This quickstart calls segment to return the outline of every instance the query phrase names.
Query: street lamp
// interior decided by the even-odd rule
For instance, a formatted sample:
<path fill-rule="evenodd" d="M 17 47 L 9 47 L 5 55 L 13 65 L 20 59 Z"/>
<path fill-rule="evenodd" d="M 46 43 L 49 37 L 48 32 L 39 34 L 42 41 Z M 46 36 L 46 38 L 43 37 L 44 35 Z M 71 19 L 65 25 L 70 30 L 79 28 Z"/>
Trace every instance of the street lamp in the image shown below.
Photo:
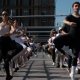
<path fill-rule="evenodd" d="M 10 14 L 10 16 L 11 20 L 13 15 L 12 14 L 12 9 L 11 9 Z"/>

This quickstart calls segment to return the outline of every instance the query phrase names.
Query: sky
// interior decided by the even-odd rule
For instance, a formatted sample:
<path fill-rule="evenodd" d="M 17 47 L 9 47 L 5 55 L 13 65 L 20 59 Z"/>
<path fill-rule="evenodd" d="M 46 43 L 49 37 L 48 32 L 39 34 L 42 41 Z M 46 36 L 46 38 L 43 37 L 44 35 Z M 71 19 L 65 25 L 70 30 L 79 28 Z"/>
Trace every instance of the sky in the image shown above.
<path fill-rule="evenodd" d="M 75 1 L 79 1 L 80 3 L 80 0 L 55 0 L 56 2 L 56 10 L 55 14 L 58 15 L 67 15 L 71 13 L 72 11 L 72 5 Z M 64 21 L 65 16 L 63 17 L 57 16 L 56 18 L 55 25 L 61 26 L 63 23 L 63 19 Z"/>

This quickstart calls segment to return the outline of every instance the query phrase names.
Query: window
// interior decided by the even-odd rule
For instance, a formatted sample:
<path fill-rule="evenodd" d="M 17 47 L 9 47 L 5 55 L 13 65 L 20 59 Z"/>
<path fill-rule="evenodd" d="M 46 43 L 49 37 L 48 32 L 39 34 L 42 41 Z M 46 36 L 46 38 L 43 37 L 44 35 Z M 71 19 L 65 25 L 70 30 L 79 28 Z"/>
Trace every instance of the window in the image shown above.
<path fill-rule="evenodd" d="M 3 5 L 3 0 L 0 0 L 0 11 L 2 11 Z"/>
<path fill-rule="evenodd" d="M 0 0 L 0 8 L 4 7 L 3 6 L 3 0 Z"/>
<path fill-rule="evenodd" d="M 11 8 L 17 7 L 16 6 L 16 0 L 9 0 L 10 9 Z"/>
<path fill-rule="evenodd" d="M 23 26 L 28 26 L 29 24 L 29 18 L 22 18 L 21 21 L 23 24 Z"/>
<path fill-rule="evenodd" d="M 29 10 L 27 9 L 23 9 L 22 11 L 22 15 L 25 15 L 23 16 L 28 15 L 29 15 Z"/>
<path fill-rule="evenodd" d="M 42 0 L 41 3 L 43 5 L 48 5 L 48 1 L 50 0 Z"/>
<path fill-rule="evenodd" d="M 10 9 L 13 11 L 10 11 L 10 13 L 12 16 L 16 16 L 16 10 L 14 9 Z"/>
<path fill-rule="evenodd" d="M 22 0 L 23 4 L 22 2 L 23 6 L 24 7 L 26 8 L 28 5 L 29 7 L 29 0 Z"/>

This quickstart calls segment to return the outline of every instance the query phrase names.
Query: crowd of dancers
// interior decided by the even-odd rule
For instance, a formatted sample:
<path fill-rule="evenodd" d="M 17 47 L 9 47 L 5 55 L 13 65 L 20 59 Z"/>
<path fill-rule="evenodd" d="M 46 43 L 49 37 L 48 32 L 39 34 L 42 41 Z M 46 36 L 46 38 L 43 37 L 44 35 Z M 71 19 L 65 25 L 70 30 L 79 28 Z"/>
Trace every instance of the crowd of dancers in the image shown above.
<path fill-rule="evenodd" d="M 53 65 L 55 64 L 55 56 L 57 57 L 56 66 L 57 67 L 61 67 L 59 66 L 64 67 L 66 66 L 63 64 L 63 63 L 65 56 L 69 59 L 67 59 L 68 68 L 69 69 L 67 69 L 70 74 L 71 80 L 75 80 L 75 75 L 77 64 L 77 60 L 80 61 L 78 60 L 80 57 L 79 55 L 80 51 L 80 16 L 79 12 L 80 8 L 80 3 L 78 2 L 74 2 L 72 5 L 73 13 L 66 16 L 63 22 L 63 26 L 60 28 L 58 32 L 54 29 L 52 30 L 51 30 L 50 34 L 50 38 L 49 38 L 47 46 L 46 44 L 47 52 L 52 55 Z M 61 58 L 62 63 L 60 66 L 60 62 L 59 58 Z M 68 47 L 66 48 L 66 45 Z M 67 49 L 68 49 L 69 50 L 65 50 Z"/>
<path fill-rule="evenodd" d="M 23 61 L 23 65 L 24 63 L 25 58 L 27 60 L 28 58 L 28 61 L 31 56 L 32 56 L 32 52 L 35 52 L 36 48 L 35 43 L 34 45 L 33 39 L 26 34 L 25 29 L 24 29 L 18 25 L 18 20 L 16 19 L 11 20 L 13 21 L 9 20 L 9 18 L 8 13 L 5 11 L 2 12 L 2 18 L 1 16 L 2 20 L 0 24 L 0 62 L 4 61 L 2 62 L 4 62 L 4 67 L 6 74 L 6 80 L 11 80 L 12 79 L 12 75 L 10 73 L 10 67 L 9 69 L 11 59 L 25 49 L 26 49 L 26 51 L 24 55 L 25 56 L 22 56 L 18 57 L 19 62 L 19 64 L 21 59 Z M 16 66 L 15 71 L 18 70 L 19 66 L 17 62 Z"/>
<path fill-rule="evenodd" d="M 68 66 L 67 69 L 70 74 L 71 79 L 74 80 L 75 80 L 75 75 L 76 71 L 75 73 L 77 66 L 77 59 L 79 62 L 78 58 L 79 60 L 80 46 L 80 16 L 79 12 L 80 8 L 80 3 L 78 2 L 74 2 L 72 5 L 73 13 L 65 17 L 64 21 L 63 22 L 64 25 L 57 31 L 54 29 L 51 30 L 50 35 L 50 39 L 49 37 L 48 42 L 46 45 L 42 46 L 46 48 L 43 50 L 47 51 L 52 57 L 53 63 L 53 65 L 57 64 L 56 65 L 57 68 L 61 67 L 65 67 L 64 63 L 64 59 L 65 61 L 67 57 L 67 62 Z M 18 20 L 14 19 L 13 21 L 9 21 L 9 17 L 7 12 L 5 11 L 3 11 L 2 14 L 2 20 L 0 24 L 0 61 L 4 60 L 4 67 L 6 74 L 6 80 L 10 80 L 12 79 L 12 75 L 10 73 L 9 64 L 12 58 L 26 48 L 26 54 L 25 52 L 24 56 L 18 57 L 21 59 L 27 59 L 25 58 L 29 59 L 32 54 L 33 50 L 35 53 L 36 47 L 32 39 L 33 38 L 28 37 L 24 29 L 18 25 Z M 68 48 L 68 50 L 66 49 L 64 48 Z M 11 51 L 11 53 L 8 52 Z M 24 60 L 23 61 L 24 63 Z"/>

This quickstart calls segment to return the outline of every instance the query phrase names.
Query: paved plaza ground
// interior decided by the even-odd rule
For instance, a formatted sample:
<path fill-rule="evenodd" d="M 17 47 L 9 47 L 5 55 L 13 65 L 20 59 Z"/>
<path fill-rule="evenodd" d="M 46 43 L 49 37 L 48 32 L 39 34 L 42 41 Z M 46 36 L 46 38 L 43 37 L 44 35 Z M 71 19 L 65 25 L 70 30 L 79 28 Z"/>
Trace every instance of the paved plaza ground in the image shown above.
<path fill-rule="evenodd" d="M 69 73 L 68 73 L 66 68 L 54 68 L 56 67 L 52 65 L 52 59 L 51 58 L 47 56 L 48 55 L 43 52 L 38 52 L 37 56 L 32 56 L 28 62 L 27 60 L 26 66 L 22 68 L 19 69 L 17 73 L 16 71 L 13 76 L 13 79 L 11 80 L 71 80 L 69 76 Z M 1 70 L 0 73 L 0 80 L 5 80 L 5 72 Z M 76 74 L 76 78 L 79 80 L 80 80 L 80 74 Z"/>

